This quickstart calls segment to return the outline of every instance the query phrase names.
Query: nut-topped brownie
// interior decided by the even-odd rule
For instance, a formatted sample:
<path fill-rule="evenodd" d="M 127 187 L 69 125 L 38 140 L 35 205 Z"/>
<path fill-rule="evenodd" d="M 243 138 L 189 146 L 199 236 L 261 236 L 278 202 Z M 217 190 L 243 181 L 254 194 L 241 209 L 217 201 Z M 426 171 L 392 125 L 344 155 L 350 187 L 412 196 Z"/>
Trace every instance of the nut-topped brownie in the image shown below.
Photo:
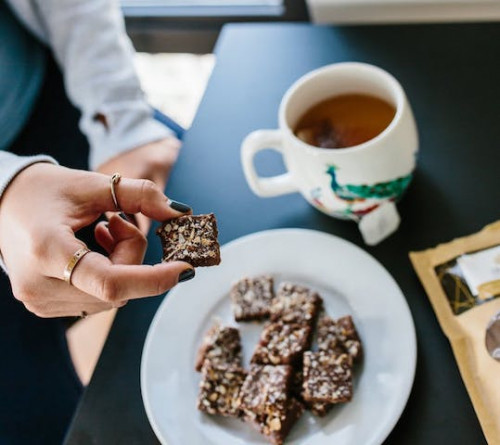
<path fill-rule="evenodd" d="M 232 327 L 224 326 L 217 323 L 209 329 L 205 335 L 199 348 L 195 364 L 195 370 L 200 371 L 206 359 L 213 364 L 230 364 L 241 365 L 241 343 L 239 329 Z"/>
<path fill-rule="evenodd" d="M 288 401 L 286 412 L 282 413 L 281 412 L 273 417 L 271 417 L 264 415 L 255 415 L 251 414 L 245 416 L 245 420 L 254 426 L 259 432 L 267 437 L 273 445 L 282 445 L 293 427 L 304 411 L 304 405 L 294 398 L 290 398 L 289 403 Z"/>
<path fill-rule="evenodd" d="M 351 316 L 348 315 L 338 319 L 335 323 L 336 325 L 336 334 L 337 338 L 342 345 L 352 358 L 356 361 L 361 358 L 363 353 L 362 348 L 362 344 Z"/>
<path fill-rule="evenodd" d="M 230 293 L 235 320 L 240 321 L 261 320 L 269 317 L 270 303 L 275 296 L 273 286 L 273 278 L 269 276 L 260 276 L 252 278 L 244 278 L 235 283 L 232 287 Z"/>
<path fill-rule="evenodd" d="M 316 352 L 306 351 L 303 357 L 303 397 L 306 402 L 335 403 L 347 402 L 351 400 L 353 391 L 352 378 L 352 359 L 349 354 L 344 353 L 340 354 L 320 352 Z"/>
<path fill-rule="evenodd" d="M 317 323 L 317 345 L 319 351 L 330 352 L 335 352 L 340 353 L 344 351 L 343 345 L 338 338 L 337 333 L 338 327 L 336 322 L 332 318 L 327 315 L 322 315 L 319 319 Z"/>
<path fill-rule="evenodd" d="M 197 406 L 199 410 L 212 414 L 219 414 L 223 416 L 239 417 L 241 415 L 240 402 L 240 390 L 246 376 L 246 371 L 237 365 L 227 364 L 213 364 L 207 360 L 202 367 L 202 377 L 199 388 L 199 395 L 197 401 Z"/>
<path fill-rule="evenodd" d="M 311 330 L 310 326 L 299 324 L 288 324 L 280 322 L 268 324 L 263 330 L 258 344 L 254 353 L 251 359 L 252 363 L 277 365 L 284 364 L 297 364 L 301 362 L 302 354 L 310 346 Z"/>
<path fill-rule="evenodd" d="M 272 414 L 277 410 L 284 411 L 288 402 L 290 389 L 292 381 L 292 367 L 288 365 L 279 365 L 277 366 L 252 364 L 241 390 L 241 396 L 242 408 L 246 411 L 250 411 L 256 414 Z"/>
<path fill-rule="evenodd" d="M 215 217 L 213 213 L 204 215 L 186 215 L 164 222 L 157 230 L 157 234 L 161 239 L 163 250 L 163 256 L 162 261 L 184 261 L 189 263 L 194 267 L 216 265 L 220 263 L 220 247 L 218 241 L 218 231 Z"/>
<path fill-rule="evenodd" d="M 322 300 L 319 294 L 306 287 L 287 282 L 285 282 L 280 285 L 276 296 L 272 301 L 270 312 L 271 321 L 281 321 L 285 323 L 296 323 L 307 324 L 313 327 L 322 305 Z"/>
<path fill-rule="evenodd" d="M 303 412 L 303 406 L 289 395 L 292 382 L 292 367 L 287 365 L 252 365 L 240 391 L 241 407 L 244 413 L 244 418 L 265 435 L 275 444 L 282 444 L 294 423 Z"/>

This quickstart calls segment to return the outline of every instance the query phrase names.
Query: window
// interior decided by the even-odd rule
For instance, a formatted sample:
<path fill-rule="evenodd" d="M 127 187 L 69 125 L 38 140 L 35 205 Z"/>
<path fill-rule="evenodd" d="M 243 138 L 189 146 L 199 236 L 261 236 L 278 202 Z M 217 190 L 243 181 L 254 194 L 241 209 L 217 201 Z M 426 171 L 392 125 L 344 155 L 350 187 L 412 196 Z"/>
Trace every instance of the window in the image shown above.
<path fill-rule="evenodd" d="M 183 1 L 175 0 L 121 0 L 122 7 L 126 15 L 131 16 L 176 16 L 180 17 L 185 16 L 250 16 L 263 16 L 282 15 L 285 11 L 284 0 L 187 0 Z"/>
<path fill-rule="evenodd" d="M 309 19 L 305 0 L 127 0 L 120 0 L 126 18 L 127 30 L 133 41 L 135 46 L 139 51 L 154 52 L 177 52 L 206 53 L 211 52 L 221 27 L 227 22 L 258 21 L 304 21 Z"/>

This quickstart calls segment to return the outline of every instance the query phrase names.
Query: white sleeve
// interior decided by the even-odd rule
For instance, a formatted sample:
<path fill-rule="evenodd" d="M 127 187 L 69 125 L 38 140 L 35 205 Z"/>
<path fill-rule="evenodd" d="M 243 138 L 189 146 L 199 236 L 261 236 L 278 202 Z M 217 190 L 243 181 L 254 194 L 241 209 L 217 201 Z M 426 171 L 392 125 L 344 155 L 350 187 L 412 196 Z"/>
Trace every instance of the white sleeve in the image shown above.
<path fill-rule="evenodd" d="M 116 154 L 165 137 L 172 133 L 163 125 L 153 119 L 153 109 L 146 103 L 133 63 L 134 50 L 126 34 L 122 15 L 117 0 L 8 0 L 11 5 L 22 21 L 40 38 L 50 46 L 63 71 L 66 89 L 70 99 L 82 112 L 80 128 L 88 138 L 91 149 L 89 163 L 93 169 Z M 105 116 L 106 126 L 95 117 L 100 115 Z"/>
<path fill-rule="evenodd" d="M 52 157 L 44 155 L 30 156 L 20 156 L 4 151 L 0 151 L 0 200 L 6 188 L 17 174 L 25 168 L 37 162 L 47 162 L 57 164 L 57 163 Z"/>

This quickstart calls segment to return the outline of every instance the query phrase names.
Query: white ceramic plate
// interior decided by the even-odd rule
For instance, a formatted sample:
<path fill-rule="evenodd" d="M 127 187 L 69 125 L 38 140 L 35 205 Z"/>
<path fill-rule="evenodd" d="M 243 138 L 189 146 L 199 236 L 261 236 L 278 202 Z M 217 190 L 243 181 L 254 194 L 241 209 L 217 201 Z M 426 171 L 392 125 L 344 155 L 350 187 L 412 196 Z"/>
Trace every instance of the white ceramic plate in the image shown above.
<path fill-rule="evenodd" d="M 217 316 L 224 323 L 236 324 L 232 316 L 228 293 L 231 284 L 240 278 L 264 273 L 274 275 L 276 283 L 286 279 L 319 290 L 328 314 L 335 318 L 348 314 L 352 314 L 364 346 L 365 355 L 362 365 L 357 368 L 353 401 L 337 406 L 324 418 L 318 419 L 306 411 L 288 437 L 286 444 L 316 445 L 325 444 L 346 445 L 379 444 L 387 437 L 403 411 L 413 383 L 416 361 L 416 341 L 413 321 L 403 294 L 389 273 L 369 254 L 345 240 L 320 232 L 298 229 L 282 229 L 256 233 L 236 240 L 222 247 L 222 264 L 217 267 L 197 269 L 197 276 L 191 281 L 181 284 L 170 293 L 159 308 L 150 327 L 143 352 L 141 368 L 141 386 L 144 405 L 153 429 L 162 443 L 170 445 L 224 445 L 267 444 L 266 439 L 240 420 L 206 415 L 195 409 L 200 376 L 194 369 L 194 360 L 201 338 Z M 262 328 L 262 323 L 238 323 L 241 333 L 246 367 Z"/>

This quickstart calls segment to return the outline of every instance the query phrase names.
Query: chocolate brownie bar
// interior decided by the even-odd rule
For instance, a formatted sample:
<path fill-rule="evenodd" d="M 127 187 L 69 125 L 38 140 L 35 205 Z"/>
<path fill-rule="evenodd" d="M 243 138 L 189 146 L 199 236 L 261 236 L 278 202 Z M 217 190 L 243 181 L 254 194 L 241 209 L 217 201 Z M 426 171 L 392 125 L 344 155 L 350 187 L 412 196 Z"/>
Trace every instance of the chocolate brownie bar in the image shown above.
<path fill-rule="evenodd" d="M 286 407 L 292 379 L 292 367 L 288 365 L 279 365 L 277 366 L 252 364 L 241 390 L 241 400 L 243 409 L 258 414 L 271 414 L 276 410 L 284 411 Z"/>
<path fill-rule="evenodd" d="M 196 358 L 195 369 L 200 371 L 205 360 L 209 360 L 213 364 L 230 364 L 241 365 L 241 345 L 240 334 L 237 328 L 224 326 L 216 324 L 208 330 L 203 339 Z"/>
<path fill-rule="evenodd" d="M 327 315 L 323 315 L 318 321 L 317 326 L 317 340 L 318 350 L 330 354 L 341 354 L 344 352 L 350 353 L 348 346 L 345 343 L 346 339 L 342 336 L 343 342 L 339 340 L 338 333 L 342 330 L 341 325 L 345 324 L 345 320 L 339 327 L 339 324 Z M 333 403 L 314 402 L 306 404 L 314 415 L 321 417 L 325 416 L 330 411 L 333 406 Z M 355 351 L 354 346 L 352 346 L 350 350 Z"/>
<path fill-rule="evenodd" d="M 200 382 L 197 404 L 198 409 L 209 414 L 218 414 L 225 416 L 239 417 L 241 414 L 239 393 L 246 376 L 246 372 L 240 367 L 236 365 L 226 364 L 212 364 L 210 361 L 206 360 L 202 368 L 202 378 Z"/>
<path fill-rule="evenodd" d="M 260 276 L 252 278 L 243 278 L 232 286 L 230 293 L 235 320 L 240 321 L 261 320 L 269 317 L 269 309 L 271 301 L 275 296 L 273 288 L 273 278 L 269 276 Z"/>
<path fill-rule="evenodd" d="M 277 365 L 284 364 L 293 364 L 300 363 L 303 352 L 310 346 L 311 329 L 308 325 L 294 324 L 287 324 L 279 322 L 268 324 L 263 330 L 258 344 L 254 353 L 251 359 L 252 363 Z"/>
<path fill-rule="evenodd" d="M 157 234 L 161 239 L 163 250 L 163 256 L 162 261 L 186 261 L 194 267 L 205 266 L 212 266 L 220 263 L 220 247 L 217 239 L 218 233 L 216 220 L 213 213 L 204 215 L 186 215 L 164 222 L 157 230 Z"/>
<path fill-rule="evenodd" d="M 337 323 L 333 319 L 326 315 L 319 318 L 317 325 L 317 343 L 319 351 L 330 352 L 335 352 L 340 353 L 343 351 L 343 347 L 337 336 Z"/>
<path fill-rule="evenodd" d="M 337 338 L 342 345 L 349 354 L 355 361 L 361 358 L 363 353 L 361 341 L 358 334 L 351 316 L 345 316 L 336 320 L 336 334 Z"/>
<path fill-rule="evenodd" d="M 275 445 L 282 445 L 291 430 L 304 411 L 304 405 L 294 398 L 290 398 L 285 412 L 278 413 L 273 417 L 262 415 L 246 415 L 245 420 L 253 425 L 259 432 L 263 434 Z"/>
<path fill-rule="evenodd" d="M 352 359 L 349 354 L 344 353 L 340 354 L 320 352 L 316 352 L 306 351 L 303 357 L 303 371 L 304 375 L 303 386 L 303 397 L 306 402 L 337 403 L 350 401 L 352 397 Z"/>
<path fill-rule="evenodd" d="M 240 391 L 241 407 L 244 413 L 244 418 L 270 439 L 273 444 L 281 444 L 291 428 L 303 411 L 303 406 L 289 395 L 292 382 L 292 367 L 287 365 L 252 365 Z"/>
<path fill-rule="evenodd" d="M 271 321 L 281 321 L 285 323 L 296 323 L 307 324 L 313 327 L 322 305 L 322 299 L 317 293 L 305 287 L 286 282 L 281 284 L 278 290 L 277 295 L 272 301 L 270 312 Z"/>

